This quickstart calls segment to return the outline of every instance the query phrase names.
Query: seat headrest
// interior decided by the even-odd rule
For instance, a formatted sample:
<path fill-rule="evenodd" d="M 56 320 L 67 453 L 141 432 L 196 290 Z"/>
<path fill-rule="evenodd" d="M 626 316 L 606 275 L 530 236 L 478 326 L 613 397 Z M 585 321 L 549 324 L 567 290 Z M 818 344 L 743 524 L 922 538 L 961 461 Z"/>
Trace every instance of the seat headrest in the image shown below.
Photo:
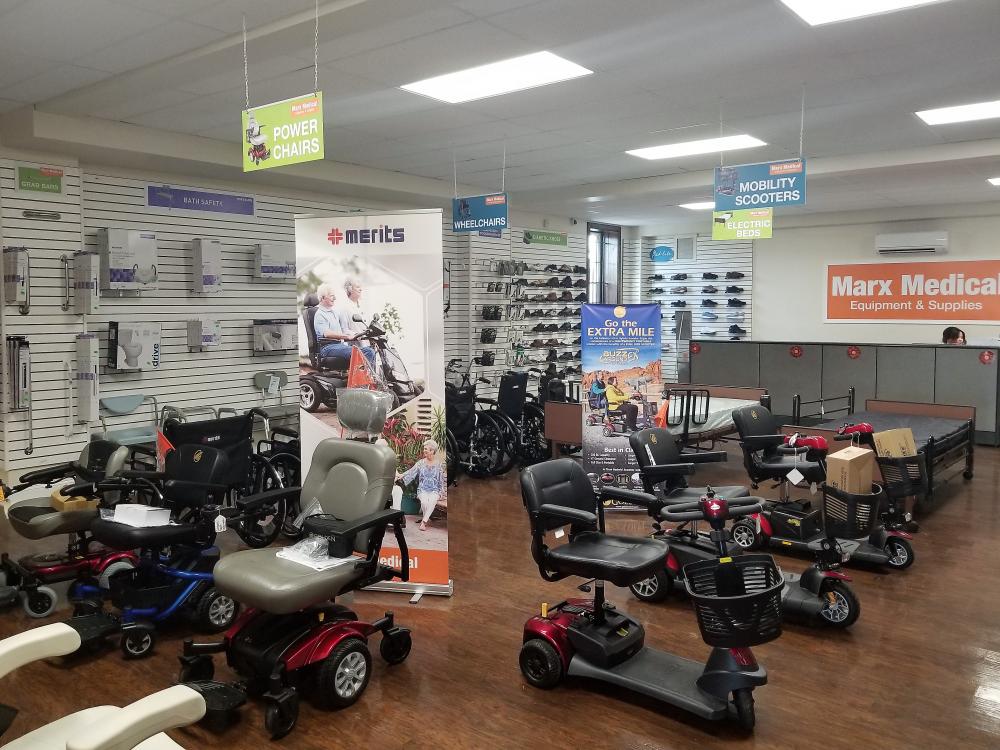
<path fill-rule="evenodd" d="M 317 307 L 319 304 L 319 298 L 317 294 L 313 293 L 308 293 L 305 297 L 303 303 L 303 307 Z"/>
<path fill-rule="evenodd" d="M 660 428 L 648 428 L 632 433 L 629 437 L 629 443 L 640 467 L 681 463 L 680 453 L 675 438 L 668 430 Z"/>
<path fill-rule="evenodd" d="M 778 427 L 772 414 L 767 408 L 760 405 L 749 405 L 733 410 L 732 418 L 741 439 L 754 436 L 778 434 Z"/>
<path fill-rule="evenodd" d="M 342 388 L 337 390 L 337 414 L 339 422 L 347 430 L 375 435 L 381 434 L 393 399 L 391 395 L 387 393 L 361 388 Z"/>

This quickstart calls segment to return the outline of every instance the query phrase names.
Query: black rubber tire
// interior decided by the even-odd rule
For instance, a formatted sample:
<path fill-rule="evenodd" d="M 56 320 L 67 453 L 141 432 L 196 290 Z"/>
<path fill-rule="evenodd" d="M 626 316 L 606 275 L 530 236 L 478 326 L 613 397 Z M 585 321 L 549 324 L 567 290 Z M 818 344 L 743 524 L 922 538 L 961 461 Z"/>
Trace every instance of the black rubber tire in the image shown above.
<path fill-rule="evenodd" d="M 490 475 L 497 476 L 505 474 L 512 469 L 518 458 L 518 438 L 516 425 L 507 416 L 495 409 L 491 409 L 480 413 L 480 418 L 484 415 L 496 423 L 502 436 L 502 455 L 499 456 L 498 463 L 492 471 Z"/>
<path fill-rule="evenodd" d="M 307 380 L 302 380 L 300 383 L 300 407 L 311 413 L 317 412 L 321 407 L 323 400 L 322 394 L 317 385 Z"/>
<path fill-rule="evenodd" d="M 632 593 L 637 599 L 644 602 L 655 603 L 664 601 L 670 596 L 673 586 L 673 577 L 665 568 L 658 570 L 648 579 L 629 586 Z"/>
<path fill-rule="evenodd" d="M 371 654 L 365 642 L 357 638 L 348 638 L 341 642 L 327 658 L 320 664 L 317 672 L 315 701 L 318 707 L 326 709 L 345 708 L 354 704 L 364 692 L 370 679 L 372 668 Z M 359 654 L 363 657 L 365 669 L 361 684 L 347 695 L 337 691 L 337 676 L 342 664 L 348 659 L 355 660 L 354 654 Z"/>
<path fill-rule="evenodd" d="M 495 422 L 480 411 L 477 415 L 476 424 L 469 438 L 470 449 L 466 465 L 468 474 L 473 477 L 482 478 L 496 475 L 497 471 L 504 459 L 504 439 L 502 431 Z M 475 453 L 470 446 L 476 446 Z"/>
<path fill-rule="evenodd" d="M 29 617 L 36 619 L 41 619 L 49 616 L 55 611 L 58 601 L 58 596 L 54 590 L 46 586 L 39 586 L 33 590 L 24 591 L 22 604 L 25 612 Z"/>
<path fill-rule="evenodd" d="M 298 716 L 298 706 L 297 702 L 290 706 L 283 708 L 275 703 L 269 703 L 265 710 L 265 727 L 272 740 L 278 740 L 288 735 L 296 727 Z"/>
<path fill-rule="evenodd" d="M 534 638 L 524 643 L 520 651 L 519 660 L 519 666 L 526 680 L 534 687 L 541 689 L 552 689 L 560 683 L 563 677 L 563 667 L 561 659 L 555 648 L 547 641 L 540 638 Z"/>
<path fill-rule="evenodd" d="M 271 545 L 281 533 L 287 516 L 286 500 L 282 498 L 260 510 L 260 521 L 250 518 L 236 523 L 233 527 L 243 542 L 252 548 L 263 548 Z M 253 453 L 251 457 L 249 492 L 255 494 L 271 489 L 281 488 L 280 478 L 268 460 L 262 456 Z M 268 515 L 272 516 L 266 525 L 260 524 Z"/>
<path fill-rule="evenodd" d="M 548 442 L 544 435 L 544 410 L 539 406 L 527 403 L 524 407 L 524 418 L 523 422 L 524 430 L 521 441 L 521 456 L 523 463 L 532 464 L 545 460 L 551 456 Z"/>
<path fill-rule="evenodd" d="M 412 638 L 411 633 L 407 630 L 400 630 L 398 633 L 382 636 L 379 648 L 380 655 L 385 662 L 391 665 L 396 665 L 401 663 L 407 659 L 412 647 Z"/>
<path fill-rule="evenodd" d="M 126 632 L 122 634 L 119 645 L 124 657 L 128 659 L 138 659 L 147 657 L 154 651 L 156 639 L 154 634 L 150 631 L 139 630 Z"/>
<path fill-rule="evenodd" d="M 962 475 L 964 479 L 969 480 L 973 479 L 974 475 L 973 471 L 969 470 L 965 470 Z"/>
<path fill-rule="evenodd" d="M 752 731 L 755 726 L 755 716 L 754 701 L 751 688 L 743 688 L 733 692 L 733 703 L 736 709 L 736 718 L 737 722 L 742 729 L 748 732 Z"/>
<path fill-rule="evenodd" d="M 98 585 L 104 592 L 110 590 L 110 578 L 117 573 L 133 570 L 136 566 L 128 560 L 116 560 L 108 565 L 100 574 L 97 579 Z"/>
<path fill-rule="evenodd" d="M 218 633 L 228 630 L 239 616 L 239 605 L 229 597 L 224 595 L 212 586 L 200 596 L 194 608 L 194 620 L 197 628 L 204 633 Z"/>
<path fill-rule="evenodd" d="M 908 540 L 898 537 L 891 537 L 883 549 L 890 559 L 886 564 L 894 570 L 905 570 L 913 564 L 914 560 L 914 552 Z M 900 563 L 894 563 L 893 560 L 896 555 L 894 548 L 901 549 L 905 552 L 905 560 Z"/>
<path fill-rule="evenodd" d="M 764 546 L 765 542 L 764 535 L 758 531 L 756 525 L 753 521 L 745 520 L 736 521 L 732 526 L 730 535 L 735 545 L 741 549 L 752 550 L 758 549 Z M 751 541 L 747 544 L 741 544 L 736 538 L 736 532 L 739 528 L 744 534 L 748 533 Z"/>
<path fill-rule="evenodd" d="M 203 656 L 196 658 L 191 664 L 183 663 L 178 678 L 178 683 L 182 684 L 194 682 L 209 682 L 213 680 L 215 675 L 214 660 L 209 656 Z"/>
<path fill-rule="evenodd" d="M 846 629 L 855 623 L 861 612 L 860 602 L 853 590 L 846 582 L 838 580 L 830 585 L 825 586 L 821 595 L 825 598 L 831 592 L 842 598 L 848 609 L 848 615 L 842 620 L 837 621 L 829 619 L 826 614 L 820 613 L 820 620 L 828 627 L 839 629 Z"/>
<path fill-rule="evenodd" d="M 461 470 L 460 455 L 460 450 L 457 439 L 451 431 L 447 429 L 446 434 L 447 479 L 449 486 L 454 485 L 457 483 Z"/>

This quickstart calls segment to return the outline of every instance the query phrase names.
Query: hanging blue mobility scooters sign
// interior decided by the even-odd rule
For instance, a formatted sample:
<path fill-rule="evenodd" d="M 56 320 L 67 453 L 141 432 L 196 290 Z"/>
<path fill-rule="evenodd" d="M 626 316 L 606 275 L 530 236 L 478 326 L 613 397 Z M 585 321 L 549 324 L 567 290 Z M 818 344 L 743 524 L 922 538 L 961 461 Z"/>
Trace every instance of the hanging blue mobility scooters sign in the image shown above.
<path fill-rule="evenodd" d="M 715 208 L 716 212 L 744 209 L 804 205 L 806 201 L 806 160 L 801 158 L 782 161 L 734 166 L 715 167 Z"/>

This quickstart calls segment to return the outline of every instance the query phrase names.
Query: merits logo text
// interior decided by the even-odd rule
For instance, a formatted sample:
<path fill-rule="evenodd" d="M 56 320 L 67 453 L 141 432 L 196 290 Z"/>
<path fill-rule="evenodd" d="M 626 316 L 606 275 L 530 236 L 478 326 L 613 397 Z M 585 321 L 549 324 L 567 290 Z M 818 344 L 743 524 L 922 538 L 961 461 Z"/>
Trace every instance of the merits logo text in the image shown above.
<path fill-rule="evenodd" d="M 338 245 L 342 242 L 346 244 L 377 244 L 400 243 L 405 241 L 405 228 L 394 228 L 388 225 L 381 225 L 371 229 L 350 229 L 343 231 L 335 227 L 328 233 L 327 237 L 331 244 Z"/>

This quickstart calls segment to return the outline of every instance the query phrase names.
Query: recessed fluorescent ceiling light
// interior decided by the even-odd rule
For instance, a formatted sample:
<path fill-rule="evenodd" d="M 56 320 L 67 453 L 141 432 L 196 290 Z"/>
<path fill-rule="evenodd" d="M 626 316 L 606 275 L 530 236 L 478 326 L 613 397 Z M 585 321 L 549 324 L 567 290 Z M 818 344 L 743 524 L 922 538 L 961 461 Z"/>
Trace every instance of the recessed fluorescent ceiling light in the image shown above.
<path fill-rule="evenodd" d="M 673 158 L 732 150 L 751 148 L 768 145 L 764 142 L 747 134 L 671 144 L 631 150 L 625 152 L 631 155 L 650 160 Z"/>
<path fill-rule="evenodd" d="M 988 182 L 993 185 L 996 186 L 1000 187 L 1000 177 L 998 177 L 994 178 L 988 179 Z"/>
<path fill-rule="evenodd" d="M 893 12 L 925 5 L 948 1 L 949 0 L 781 0 L 784 4 L 809 24 L 815 26 L 869 16 Z"/>
<path fill-rule="evenodd" d="M 1000 101 L 991 101 L 929 110 L 916 112 L 916 115 L 930 125 L 938 125 L 982 120 L 1000 118 Z"/>
<path fill-rule="evenodd" d="M 466 102 L 542 86 L 592 74 L 592 71 L 547 51 L 543 51 L 467 69 L 404 85 L 399 88 L 450 103 Z"/>
<path fill-rule="evenodd" d="M 696 202 L 684 204 L 680 204 L 679 207 L 691 210 L 707 210 L 711 209 L 714 210 L 715 206 L 715 201 L 707 201 L 705 202 Z"/>

